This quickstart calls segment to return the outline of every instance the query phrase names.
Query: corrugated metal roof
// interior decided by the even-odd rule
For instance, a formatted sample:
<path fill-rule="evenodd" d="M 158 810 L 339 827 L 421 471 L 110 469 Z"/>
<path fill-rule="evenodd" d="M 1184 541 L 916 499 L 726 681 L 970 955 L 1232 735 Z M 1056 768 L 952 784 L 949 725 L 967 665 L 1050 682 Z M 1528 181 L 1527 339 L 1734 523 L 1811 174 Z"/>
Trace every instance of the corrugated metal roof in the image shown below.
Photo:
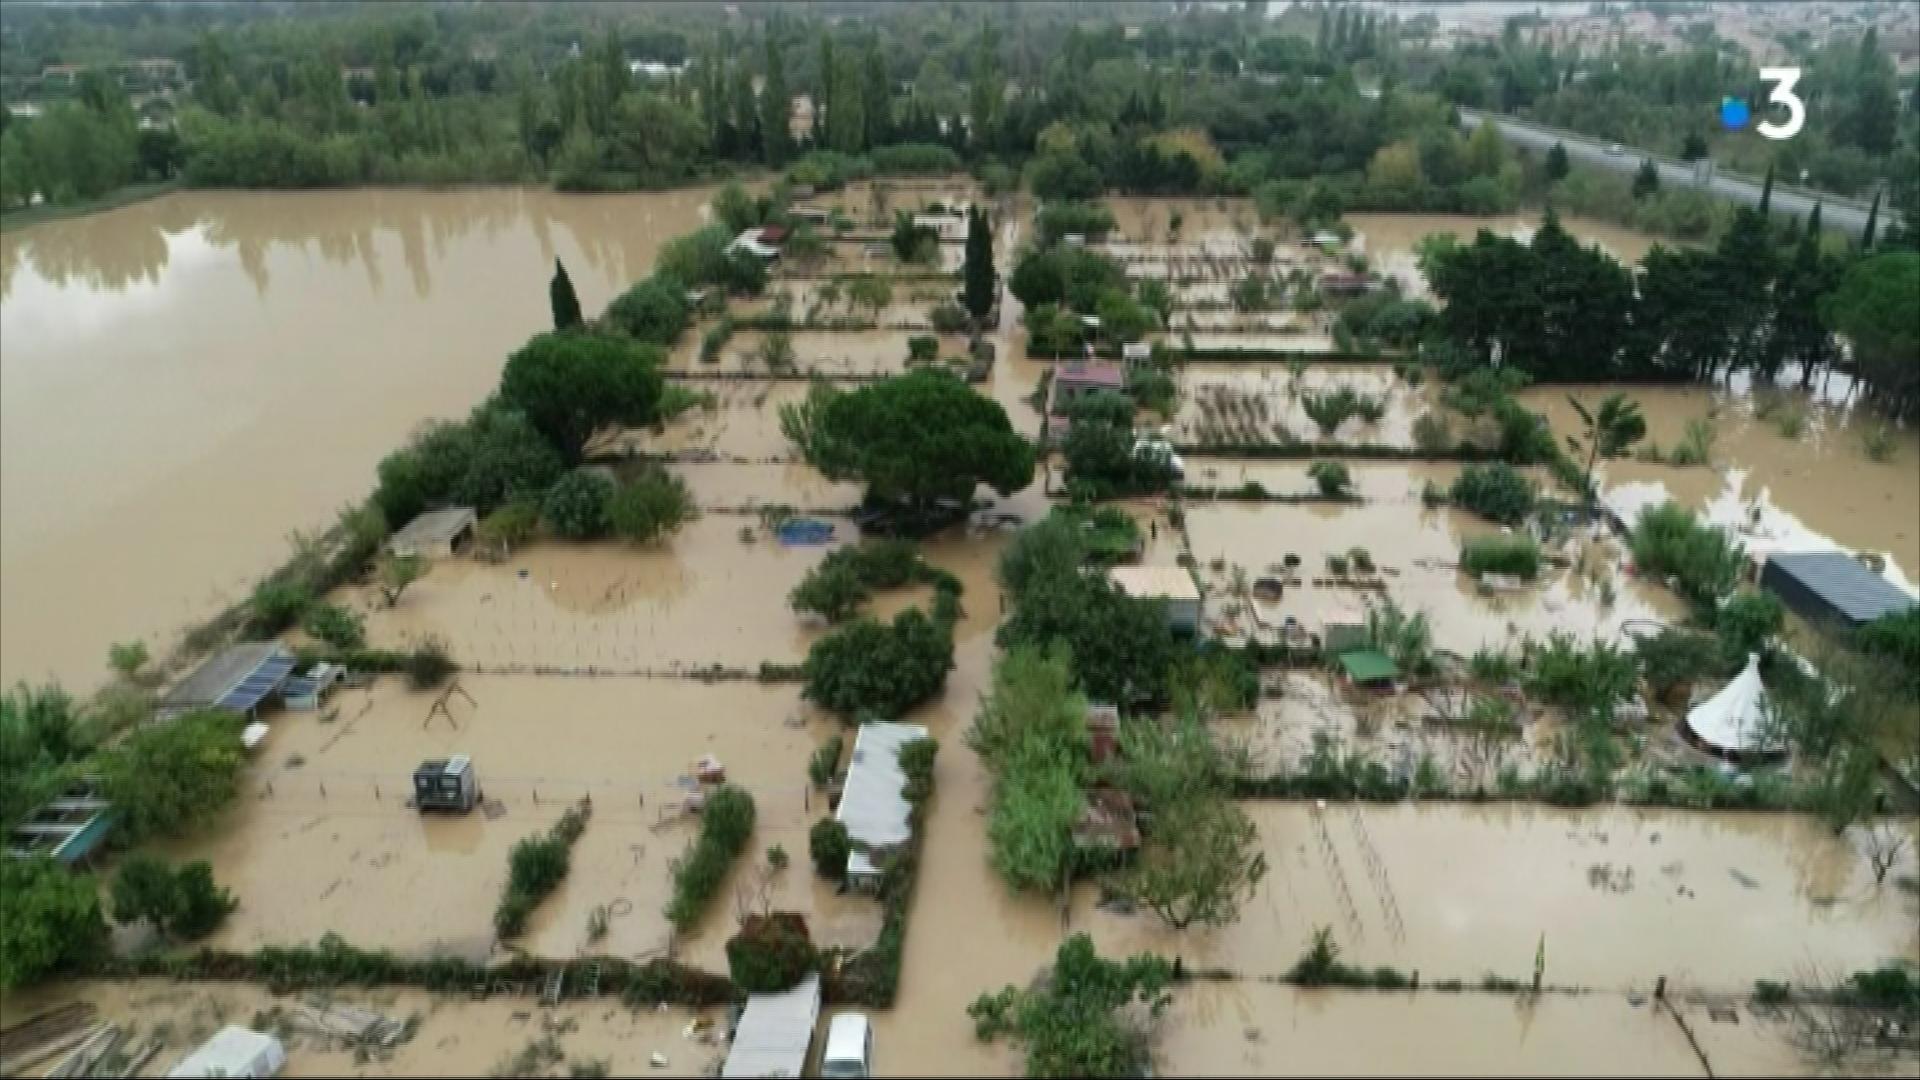
<path fill-rule="evenodd" d="M 1109 577 L 1123 592 L 1135 598 L 1162 599 L 1181 601 L 1197 601 L 1201 597 L 1192 576 L 1185 568 L 1177 566 L 1115 566 L 1109 572 Z"/>
<path fill-rule="evenodd" d="M 1339 654 L 1339 661 L 1356 684 L 1395 679 L 1398 673 L 1395 663 L 1382 652 L 1374 649 L 1358 649 Z"/>
<path fill-rule="evenodd" d="M 457 536 L 462 530 L 476 524 L 476 512 L 470 508 L 447 508 L 422 512 L 389 539 L 390 547 L 415 547 L 431 543 L 447 542 Z"/>
<path fill-rule="evenodd" d="M 911 836 L 910 821 L 911 807 L 902 793 L 907 780 L 897 761 L 900 749 L 908 743 L 928 736 L 925 726 L 888 722 L 868 722 L 858 729 L 841 800 L 836 815 L 853 841 L 872 847 L 882 847 L 905 842 Z"/>
<path fill-rule="evenodd" d="M 1888 613 L 1901 611 L 1916 603 L 1915 599 L 1847 554 L 1836 551 L 1776 553 L 1769 558 L 1769 565 L 1797 580 L 1851 620 L 1858 622 L 1868 622 Z"/>
<path fill-rule="evenodd" d="M 291 653 L 277 641 L 239 643 L 207 660 L 162 699 L 162 708 L 178 710 L 216 706 L 244 712 L 280 686 L 297 662 Z"/>
<path fill-rule="evenodd" d="M 809 974 L 793 989 L 778 993 L 755 993 L 748 997 L 721 1073 L 723 1077 L 771 1077 L 794 1078 L 802 1077 L 820 1007 L 821 995 L 818 974 Z"/>

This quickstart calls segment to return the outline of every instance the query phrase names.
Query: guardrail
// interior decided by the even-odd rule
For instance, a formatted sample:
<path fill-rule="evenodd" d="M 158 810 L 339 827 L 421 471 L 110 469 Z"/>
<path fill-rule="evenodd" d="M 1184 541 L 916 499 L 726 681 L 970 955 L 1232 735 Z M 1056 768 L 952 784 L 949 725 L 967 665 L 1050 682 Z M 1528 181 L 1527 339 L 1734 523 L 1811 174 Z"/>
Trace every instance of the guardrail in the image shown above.
<path fill-rule="evenodd" d="M 1535 121 L 1504 114 L 1459 108 L 1462 118 L 1471 117 L 1477 122 L 1488 119 L 1529 129 L 1566 141 L 1575 141 L 1596 147 L 1606 147 L 1606 141 L 1598 137 L 1555 127 Z M 1775 191 L 1790 193 L 1831 205 L 1846 207 L 1864 213 L 1870 211 L 1870 202 L 1834 192 L 1809 188 L 1775 178 Z M 1674 168 L 1692 170 L 1696 163 L 1633 147 L 1625 147 L 1622 153 L 1636 160 L 1649 159 Z M 1764 179 L 1724 168 L 1715 161 L 1712 175 L 1746 183 L 1756 188 L 1764 186 Z"/>

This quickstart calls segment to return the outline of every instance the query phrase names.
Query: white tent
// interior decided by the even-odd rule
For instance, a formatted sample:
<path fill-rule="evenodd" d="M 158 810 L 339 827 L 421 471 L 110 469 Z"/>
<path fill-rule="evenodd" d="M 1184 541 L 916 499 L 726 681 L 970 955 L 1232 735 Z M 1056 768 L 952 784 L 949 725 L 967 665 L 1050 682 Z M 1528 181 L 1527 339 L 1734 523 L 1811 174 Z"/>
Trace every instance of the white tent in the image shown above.
<path fill-rule="evenodd" d="M 1758 654 L 1750 654 L 1748 663 L 1742 672 L 1710 699 L 1691 709 L 1687 714 L 1686 723 L 1692 735 L 1714 753 L 1728 757 L 1764 756 L 1783 752 L 1784 748 L 1777 740 L 1769 739 L 1765 730 L 1770 709 L 1766 691 L 1760 676 Z"/>
<path fill-rule="evenodd" d="M 221 1030 L 168 1073 L 169 1078 L 228 1077 L 243 1078 L 260 1078 L 277 1076 L 286 1063 L 285 1049 L 276 1037 L 230 1024 Z"/>

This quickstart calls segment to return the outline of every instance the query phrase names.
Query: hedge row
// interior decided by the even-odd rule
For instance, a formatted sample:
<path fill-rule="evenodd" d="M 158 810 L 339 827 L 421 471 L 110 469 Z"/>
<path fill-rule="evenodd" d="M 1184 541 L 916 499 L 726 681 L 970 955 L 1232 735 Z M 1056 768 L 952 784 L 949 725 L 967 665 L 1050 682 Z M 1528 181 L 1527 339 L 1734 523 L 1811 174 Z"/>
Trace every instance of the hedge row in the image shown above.
<path fill-rule="evenodd" d="M 620 993 L 634 1004 L 672 1004 L 701 1007 L 731 1002 L 739 997 L 729 979 L 666 958 L 640 964 L 611 956 L 549 962 L 520 956 L 494 967 L 457 958 L 406 959 L 385 951 L 365 951 L 347 944 L 336 934 L 327 934 L 316 946 L 268 947 L 249 953 L 205 949 L 185 956 L 152 955 L 106 959 L 80 973 L 88 977 L 115 979 L 154 977 L 180 980 L 242 981 L 263 984 L 275 992 L 346 987 L 404 986 L 444 992 L 467 992 L 490 985 L 540 986 L 557 970 L 566 972 L 568 985 L 579 985 L 589 967 L 600 966 L 602 993 Z"/>
<path fill-rule="evenodd" d="M 1176 444 L 1172 449 L 1184 456 L 1293 460 L 1320 458 L 1350 458 L 1407 461 L 1489 461 L 1504 460 L 1499 449 L 1460 444 L 1444 449 L 1388 446 L 1377 444 L 1297 441 L 1285 443 L 1269 442 L 1248 443 Z"/>

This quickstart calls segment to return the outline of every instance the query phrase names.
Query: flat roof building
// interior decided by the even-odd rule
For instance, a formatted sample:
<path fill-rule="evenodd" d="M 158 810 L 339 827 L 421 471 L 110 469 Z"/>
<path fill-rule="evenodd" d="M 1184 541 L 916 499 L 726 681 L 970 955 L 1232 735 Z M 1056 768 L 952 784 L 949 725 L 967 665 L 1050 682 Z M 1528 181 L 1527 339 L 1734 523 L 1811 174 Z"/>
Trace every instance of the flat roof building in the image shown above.
<path fill-rule="evenodd" d="M 279 691 L 298 663 L 292 652 L 277 641 L 237 643 L 206 660 L 161 699 L 158 714 L 163 719 L 199 709 L 216 708 L 251 716 L 265 698 Z"/>
<path fill-rule="evenodd" d="M 1114 566 L 1108 572 L 1109 580 L 1130 598 L 1164 601 L 1167 606 L 1169 625 L 1177 631 L 1191 633 L 1197 631 L 1199 625 L 1201 596 L 1192 576 L 1185 568 L 1177 566 Z"/>
<path fill-rule="evenodd" d="M 476 512 L 470 508 L 458 507 L 426 511 L 418 515 L 387 540 L 388 551 L 399 557 L 418 557 L 432 559 L 451 557 L 460 546 L 473 538 L 477 522 Z"/>
<path fill-rule="evenodd" d="M 897 761 L 902 746 L 928 736 L 928 729 L 920 725 L 876 721 L 860 725 L 856 737 L 836 817 L 845 827 L 855 847 L 847 862 L 848 881 L 859 886 L 877 885 L 882 871 L 877 861 L 885 850 L 904 843 L 911 838 L 911 806 L 904 794 L 907 778 Z"/>
<path fill-rule="evenodd" d="M 1811 623 L 1837 623 L 1848 630 L 1859 627 L 1887 614 L 1900 612 L 1920 602 L 1843 551 L 1778 552 L 1770 556 L 1760 573 L 1759 584 L 1780 597 L 1784 604 Z"/>

